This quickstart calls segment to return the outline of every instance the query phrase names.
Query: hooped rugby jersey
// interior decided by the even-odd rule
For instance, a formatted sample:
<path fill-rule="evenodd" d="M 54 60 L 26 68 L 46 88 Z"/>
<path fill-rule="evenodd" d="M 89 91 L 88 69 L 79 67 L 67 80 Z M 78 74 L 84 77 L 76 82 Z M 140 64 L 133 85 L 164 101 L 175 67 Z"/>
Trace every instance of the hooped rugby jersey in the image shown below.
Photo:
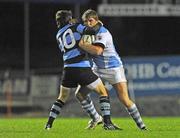
<path fill-rule="evenodd" d="M 101 26 L 99 30 L 96 34 L 95 37 L 95 42 L 94 40 L 93 44 L 102 46 L 104 49 L 103 53 L 100 55 L 91 55 L 92 58 L 96 65 L 95 65 L 96 67 L 101 69 L 112 68 L 119 67 L 123 65 L 120 57 L 116 51 L 115 48 L 112 37 L 111 33 L 103 26 Z"/>
<path fill-rule="evenodd" d="M 58 30 L 56 37 L 59 47 L 59 48 L 63 54 L 64 67 L 91 67 L 91 64 L 89 60 L 88 55 L 85 51 L 81 50 L 78 46 L 78 44 L 81 38 L 81 36 L 86 27 L 81 24 L 68 24 Z"/>

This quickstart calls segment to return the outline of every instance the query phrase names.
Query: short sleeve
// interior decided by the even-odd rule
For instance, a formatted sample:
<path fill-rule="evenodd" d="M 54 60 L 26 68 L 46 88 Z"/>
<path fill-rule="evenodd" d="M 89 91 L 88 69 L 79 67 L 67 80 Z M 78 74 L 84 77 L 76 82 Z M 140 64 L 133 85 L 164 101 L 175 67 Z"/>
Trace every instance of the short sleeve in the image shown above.
<path fill-rule="evenodd" d="M 98 33 L 95 37 L 95 42 L 94 40 L 93 44 L 100 44 L 105 46 L 103 47 L 106 47 L 107 35 L 106 37 L 105 33 Z"/>
<path fill-rule="evenodd" d="M 86 27 L 84 25 L 80 24 L 77 26 L 77 30 L 76 28 L 77 32 L 79 32 L 81 35 Z"/>

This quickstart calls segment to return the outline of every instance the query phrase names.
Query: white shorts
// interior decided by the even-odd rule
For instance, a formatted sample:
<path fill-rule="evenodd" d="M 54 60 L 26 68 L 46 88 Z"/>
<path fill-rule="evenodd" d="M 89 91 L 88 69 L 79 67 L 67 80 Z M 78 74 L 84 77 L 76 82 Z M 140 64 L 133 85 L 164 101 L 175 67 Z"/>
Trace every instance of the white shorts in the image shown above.
<path fill-rule="evenodd" d="M 123 66 L 119 67 L 106 69 L 103 69 L 93 68 L 93 71 L 103 80 L 101 81 L 106 81 L 110 83 L 111 85 L 121 82 L 127 82 L 125 75 Z"/>

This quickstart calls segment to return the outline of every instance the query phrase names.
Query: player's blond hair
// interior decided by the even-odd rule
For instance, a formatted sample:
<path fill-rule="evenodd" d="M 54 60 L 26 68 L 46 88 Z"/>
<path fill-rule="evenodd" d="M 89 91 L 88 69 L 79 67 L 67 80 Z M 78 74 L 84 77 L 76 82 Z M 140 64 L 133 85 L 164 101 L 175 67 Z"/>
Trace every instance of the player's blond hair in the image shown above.
<path fill-rule="evenodd" d="M 97 12 L 91 9 L 89 9 L 85 11 L 82 16 L 82 20 L 84 21 L 88 19 L 89 18 L 93 18 L 98 21 L 99 19 Z"/>

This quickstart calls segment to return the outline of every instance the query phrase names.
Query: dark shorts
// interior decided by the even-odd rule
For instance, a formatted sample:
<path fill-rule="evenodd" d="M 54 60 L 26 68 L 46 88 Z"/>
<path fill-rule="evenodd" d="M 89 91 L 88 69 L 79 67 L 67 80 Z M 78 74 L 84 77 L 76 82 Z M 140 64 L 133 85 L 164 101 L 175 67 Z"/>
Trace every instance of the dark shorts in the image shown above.
<path fill-rule="evenodd" d="M 65 69 L 64 67 L 62 78 L 62 84 L 64 87 L 73 88 L 78 86 L 79 83 L 81 86 L 85 86 L 90 84 L 98 79 L 98 76 L 94 73 L 93 73 L 92 69 L 88 67 L 89 68 L 81 67 L 82 68 L 78 67 L 66 67 Z"/>

